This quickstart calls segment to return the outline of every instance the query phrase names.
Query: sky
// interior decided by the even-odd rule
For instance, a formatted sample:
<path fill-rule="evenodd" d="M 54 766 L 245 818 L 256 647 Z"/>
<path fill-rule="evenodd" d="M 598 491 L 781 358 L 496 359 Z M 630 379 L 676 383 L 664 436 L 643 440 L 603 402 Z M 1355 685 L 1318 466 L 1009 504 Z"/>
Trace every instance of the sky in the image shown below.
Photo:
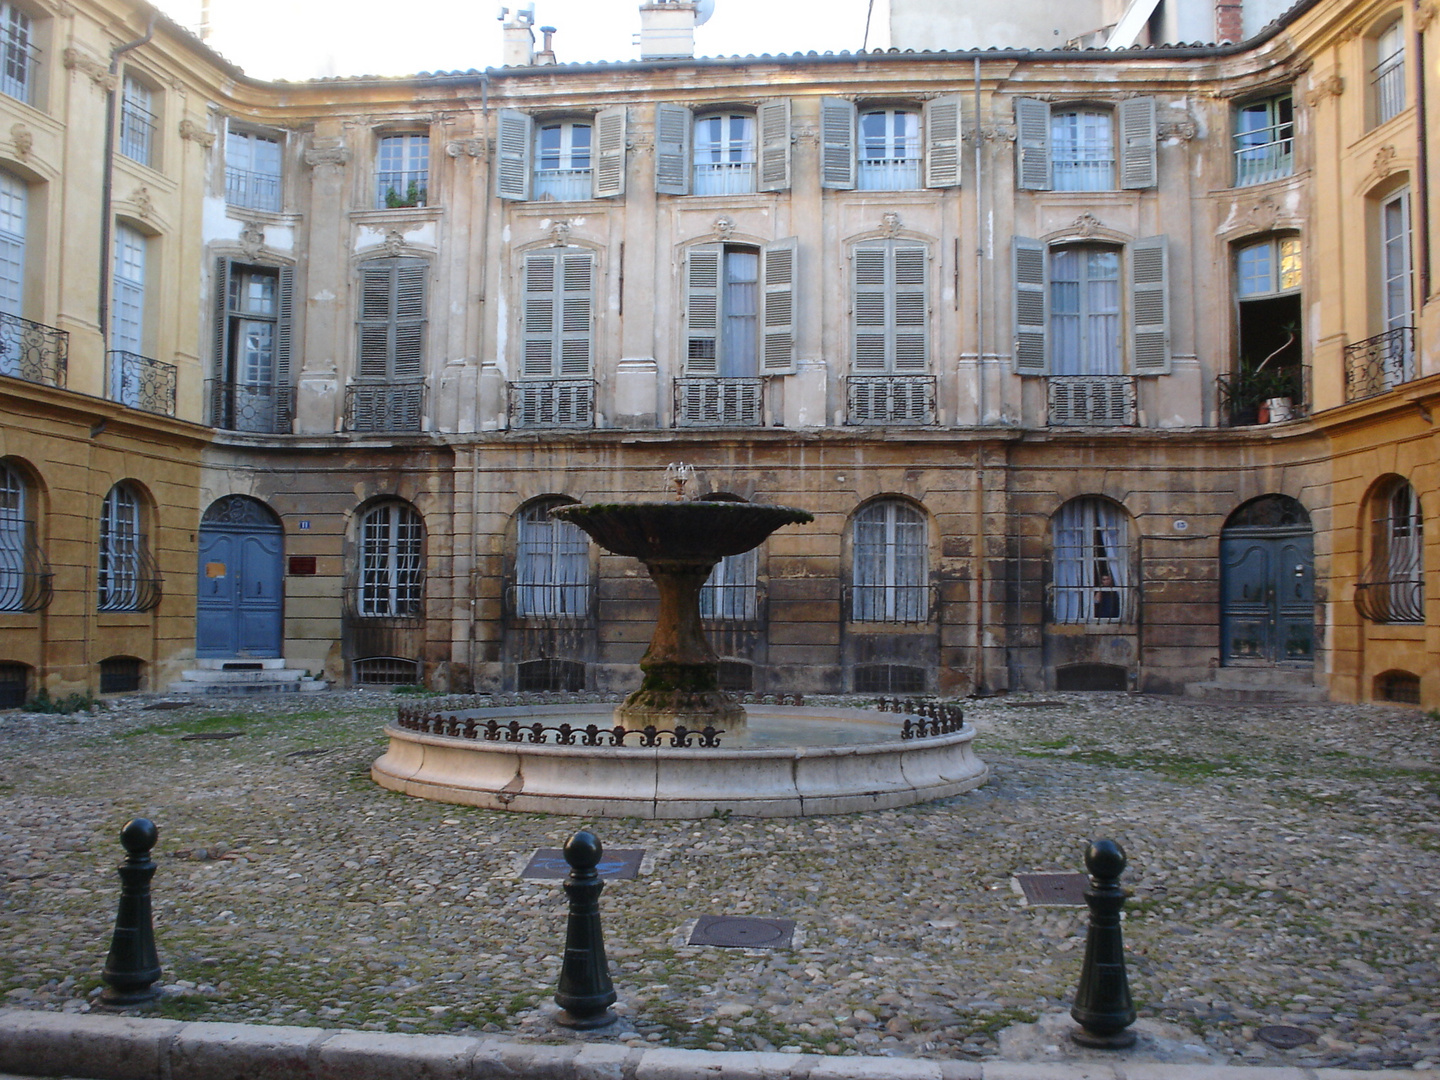
<path fill-rule="evenodd" d="M 398 75 L 499 66 L 501 50 L 500 0 L 209 0 L 212 31 L 207 44 L 254 77 L 265 79 L 303 79 L 334 75 Z M 695 31 L 697 56 L 793 52 L 858 50 L 864 44 L 867 10 L 875 2 L 877 24 L 871 27 L 871 46 L 882 42 L 878 0 L 716 0 L 713 15 Z M 638 59 L 639 0 L 535 0 L 535 26 L 555 26 L 554 48 L 560 63 Z M 159 7 L 183 26 L 199 31 L 201 0 L 156 0 Z M 502 0 L 513 9 L 521 0 Z"/>

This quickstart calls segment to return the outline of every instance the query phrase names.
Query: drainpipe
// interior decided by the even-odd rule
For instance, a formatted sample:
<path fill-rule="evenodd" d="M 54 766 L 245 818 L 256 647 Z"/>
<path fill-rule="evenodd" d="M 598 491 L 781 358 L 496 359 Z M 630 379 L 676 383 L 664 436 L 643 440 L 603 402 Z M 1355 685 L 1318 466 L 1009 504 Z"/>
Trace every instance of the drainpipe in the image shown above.
<path fill-rule="evenodd" d="M 1420 301 L 1422 306 L 1429 301 L 1431 294 L 1431 258 L 1429 176 L 1429 144 L 1427 123 L 1425 35 L 1416 22 L 1415 41 L 1417 149 L 1417 192 L 1418 216 Z M 1415 11 L 1417 17 L 1420 11 L 1420 0 L 1416 0 Z"/>
<path fill-rule="evenodd" d="M 975 115 L 974 139 L 976 259 L 975 282 L 975 331 L 977 390 L 977 426 L 985 426 L 985 372 L 983 348 L 985 248 L 982 154 L 983 131 L 980 57 L 976 56 L 973 60 Z M 975 473 L 975 494 L 977 509 L 976 538 L 976 567 L 974 575 L 975 601 L 974 606 L 975 662 L 974 691 L 984 692 L 986 679 L 985 653 L 986 559 L 984 460 L 984 442 L 979 445 L 979 459 Z"/>
<path fill-rule="evenodd" d="M 110 335 L 108 312 L 110 293 L 110 272 L 112 235 L 113 161 L 115 135 L 116 91 L 116 80 L 122 55 L 149 42 L 153 36 L 157 14 L 152 9 L 145 34 L 141 37 L 112 49 L 109 67 L 109 86 L 106 99 L 105 138 L 103 156 L 102 200 L 98 320 L 101 335 L 107 354 Z"/>

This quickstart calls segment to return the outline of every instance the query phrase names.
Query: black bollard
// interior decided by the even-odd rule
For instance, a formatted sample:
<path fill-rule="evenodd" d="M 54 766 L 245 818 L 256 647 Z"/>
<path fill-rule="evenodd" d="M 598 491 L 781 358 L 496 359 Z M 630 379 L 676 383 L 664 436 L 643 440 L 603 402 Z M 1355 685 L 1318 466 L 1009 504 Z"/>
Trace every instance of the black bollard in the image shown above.
<path fill-rule="evenodd" d="M 604 885 L 596 869 L 603 851 L 600 839 L 585 830 L 574 834 L 564 846 L 563 855 L 572 870 L 563 885 L 570 902 L 567 924 L 565 950 L 555 1002 L 562 1008 L 555 1021 L 564 1026 L 580 1030 L 599 1028 L 615 1022 L 617 1017 L 609 1008 L 617 999 L 608 970 L 600 918 L 599 897 Z"/>
<path fill-rule="evenodd" d="M 158 982 L 162 974 L 155 945 L 152 916 L 150 883 L 157 867 L 149 855 L 158 840 L 158 829 L 150 819 L 136 818 L 124 825 L 120 839 L 128 854 L 126 861 L 118 867 L 122 888 L 111 945 L 102 976 L 107 986 L 100 996 L 101 1004 L 116 1007 L 139 1005 L 155 999 L 160 993 Z"/>
<path fill-rule="evenodd" d="M 1118 881 L 1127 861 L 1122 848 L 1113 840 L 1098 840 L 1087 846 L 1084 862 L 1092 880 L 1084 895 L 1090 914 L 1082 972 L 1071 1015 L 1082 1029 L 1072 1033 L 1072 1040 L 1083 1046 L 1104 1049 L 1122 1049 L 1135 1045 L 1137 1035 L 1128 1029 L 1137 1016 L 1130 994 L 1126 969 L 1120 916 L 1126 897 Z"/>

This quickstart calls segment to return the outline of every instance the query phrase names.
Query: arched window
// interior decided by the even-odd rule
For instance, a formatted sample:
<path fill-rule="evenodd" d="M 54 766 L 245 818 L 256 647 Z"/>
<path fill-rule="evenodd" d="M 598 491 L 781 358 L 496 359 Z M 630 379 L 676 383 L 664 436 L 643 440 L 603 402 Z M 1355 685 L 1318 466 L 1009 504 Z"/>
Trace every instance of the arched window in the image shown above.
<path fill-rule="evenodd" d="M 1418 495 L 1411 483 L 1399 478 L 1394 478 L 1376 492 L 1371 503 L 1371 549 L 1369 562 L 1356 591 L 1356 602 L 1363 615 L 1374 622 L 1392 624 L 1422 624 L 1425 616 L 1423 557 L 1423 513 Z"/>
<path fill-rule="evenodd" d="M 523 618 L 582 617 L 589 612 L 591 585 L 588 537 L 576 525 L 549 516 L 549 510 L 563 503 L 556 501 L 533 504 L 522 510 L 517 521 L 514 609 L 516 615 Z"/>
<path fill-rule="evenodd" d="M 393 502 L 379 505 L 365 513 L 360 524 L 359 548 L 360 558 L 357 611 L 361 617 L 412 617 L 420 614 L 423 596 L 424 572 L 423 546 L 424 532 L 420 515 L 408 504 Z"/>
<path fill-rule="evenodd" d="M 142 611 L 152 609 L 160 600 L 160 582 L 158 569 L 151 554 L 145 529 L 144 508 L 138 491 L 129 483 L 121 482 L 112 487 L 102 502 L 98 559 L 98 600 L 101 611 Z"/>
<path fill-rule="evenodd" d="M 51 575 L 45 555 L 38 545 L 29 488 L 24 476 L 8 463 L 0 461 L 0 611 L 34 611 L 46 607 L 51 597 Z"/>
<path fill-rule="evenodd" d="M 852 580 L 851 619 L 858 622 L 919 623 L 929 619 L 928 588 L 928 529 L 924 514 L 910 504 L 896 500 L 882 500 L 866 506 L 856 513 L 852 523 Z"/>
<path fill-rule="evenodd" d="M 1124 623 L 1135 621 L 1127 518 L 1122 507 L 1106 499 L 1084 496 L 1063 504 L 1052 520 L 1053 559 L 1052 597 L 1053 622 L 1065 624 Z"/>

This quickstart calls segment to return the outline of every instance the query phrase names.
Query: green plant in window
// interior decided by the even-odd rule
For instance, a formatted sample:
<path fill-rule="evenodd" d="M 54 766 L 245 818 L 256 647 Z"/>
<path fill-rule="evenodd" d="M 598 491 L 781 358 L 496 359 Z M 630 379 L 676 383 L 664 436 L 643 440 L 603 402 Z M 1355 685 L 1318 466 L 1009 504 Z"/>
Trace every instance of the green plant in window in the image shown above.
<path fill-rule="evenodd" d="M 385 202 L 386 208 L 404 208 L 422 206 L 426 204 L 427 189 L 419 184 L 417 180 L 411 179 L 403 194 L 392 187 L 386 190 Z"/>

